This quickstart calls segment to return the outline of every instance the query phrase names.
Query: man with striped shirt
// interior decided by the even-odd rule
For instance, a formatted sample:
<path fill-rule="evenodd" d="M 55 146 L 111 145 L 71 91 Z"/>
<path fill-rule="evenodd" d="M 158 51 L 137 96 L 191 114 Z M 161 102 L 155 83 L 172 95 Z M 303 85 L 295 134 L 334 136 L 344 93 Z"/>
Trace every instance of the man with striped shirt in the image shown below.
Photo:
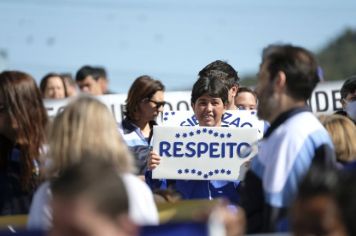
<path fill-rule="evenodd" d="M 319 80 L 317 63 L 313 55 L 303 48 L 287 45 L 273 45 L 264 49 L 256 91 L 258 95 L 259 104 L 257 109 L 259 118 L 267 121 L 271 124 L 259 146 L 259 153 L 254 159 L 244 181 L 241 196 L 241 204 L 245 209 L 248 222 L 248 233 L 255 232 L 271 232 L 283 230 L 287 224 L 288 209 L 296 195 L 300 181 L 313 164 L 317 163 L 323 165 L 333 165 L 334 159 L 332 143 L 327 132 L 307 106 L 307 101 Z"/>

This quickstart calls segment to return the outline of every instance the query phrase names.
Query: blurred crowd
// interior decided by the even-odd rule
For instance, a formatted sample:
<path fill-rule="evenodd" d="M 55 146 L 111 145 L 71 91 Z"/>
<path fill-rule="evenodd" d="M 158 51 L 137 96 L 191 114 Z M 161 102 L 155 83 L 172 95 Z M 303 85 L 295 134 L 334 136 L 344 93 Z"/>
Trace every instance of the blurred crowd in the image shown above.
<path fill-rule="evenodd" d="M 304 48 L 291 45 L 268 45 L 263 51 L 256 89 L 240 86 L 238 72 L 225 61 L 215 60 L 198 72 L 191 90 L 191 105 L 200 127 L 220 127 L 225 110 L 256 110 L 258 118 L 264 121 L 267 128 L 262 139 L 258 143 L 258 152 L 249 164 L 249 168 L 243 180 L 192 180 L 154 179 L 151 174 L 161 163 L 161 157 L 152 148 L 153 127 L 157 125 L 156 118 L 165 109 L 165 87 L 162 82 L 148 75 L 142 75 L 134 80 L 127 94 L 125 105 L 124 119 L 118 124 L 109 110 L 96 96 L 114 93 L 109 88 L 109 80 L 103 67 L 85 65 L 78 70 L 74 78 L 69 74 L 51 72 L 44 76 L 38 86 L 29 73 L 18 71 L 4 71 L 0 73 L 0 216 L 24 214 L 28 216 L 27 229 L 46 231 L 50 235 L 139 235 L 141 226 L 158 226 L 163 224 L 158 208 L 163 204 L 187 204 L 192 201 L 189 211 L 196 211 L 194 216 L 186 217 L 188 221 L 207 222 L 214 216 L 221 220 L 226 235 L 236 235 L 287 232 L 293 235 L 356 235 L 356 227 L 353 223 L 356 212 L 356 76 L 346 77 L 340 92 L 342 109 L 334 114 L 316 117 L 307 105 L 314 89 L 320 80 L 320 68 L 313 54 Z M 69 104 L 52 120 L 48 118 L 43 99 L 62 99 L 73 96 Z M 199 203 L 195 200 L 204 202 L 204 206 L 197 210 Z"/>

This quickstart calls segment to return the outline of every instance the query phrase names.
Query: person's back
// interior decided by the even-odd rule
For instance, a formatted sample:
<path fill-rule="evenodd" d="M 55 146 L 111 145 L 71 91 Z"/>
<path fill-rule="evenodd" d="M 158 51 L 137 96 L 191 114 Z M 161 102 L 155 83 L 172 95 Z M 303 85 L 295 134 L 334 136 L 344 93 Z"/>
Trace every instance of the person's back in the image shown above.
<path fill-rule="evenodd" d="M 324 165 L 334 165 L 333 145 L 327 132 L 307 106 L 307 102 L 318 81 L 317 68 L 316 62 L 312 55 L 305 49 L 288 45 L 275 45 L 265 49 L 259 75 L 259 80 L 256 90 L 259 102 L 257 111 L 259 118 L 269 121 L 271 124 L 259 146 L 259 154 L 252 160 L 251 167 L 246 176 L 242 191 L 242 205 L 245 209 L 248 220 L 248 232 L 270 232 L 281 230 L 284 226 L 289 207 L 298 190 L 298 183 L 313 163 Z"/>

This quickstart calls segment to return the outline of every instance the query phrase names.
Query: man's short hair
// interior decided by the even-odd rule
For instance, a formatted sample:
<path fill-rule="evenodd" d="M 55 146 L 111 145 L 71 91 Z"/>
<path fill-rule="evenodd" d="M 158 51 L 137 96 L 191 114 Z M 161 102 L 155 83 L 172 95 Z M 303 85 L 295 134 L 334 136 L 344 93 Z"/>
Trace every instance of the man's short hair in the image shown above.
<path fill-rule="evenodd" d="M 85 80 L 86 77 L 91 76 L 92 76 L 95 81 L 99 80 L 100 76 L 100 72 L 94 67 L 87 65 L 86 65 L 82 67 L 77 71 L 75 78 L 76 81 L 81 81 Z"/>
<path fill-rule="evenodd" d="M 270 79 L 273 80 L 277 75 L 277 73 L 281 71 L 285 73 L 286 77 L 286 82 L 288 90 L 290 96 L 296 99 L 305 101 L 309 99 L 314 89 L 319 81 L 318 69 L 318 65 L 315 58 L 313 54 L 307 50 L 303 48 L 290 45 L 271 45 L 263 50 L 262 63 L 267 65 L 267 70 L 268 70 Z"/>
<path fill-rule="evenodd" d="M 199 73 L 199 77 L 206 77 L 222 79 L 225 82 L 229 90 L 232 86 L 240 84 L 239 83 L 240 79 L 237 72 L 231 65 L 226 62 L 219 60 L 217 60 L 213 62 L 204 67 Z"/>
<path fill-rule="evenodd" d="M 99 212 L 107 216 L 111 219 L 116 219 L 117 216 L 123 214 L 128 214 L 129 206 L 127 193 L 123 181 L 114 166 L 108 162 L 98 158 L 94 158 L 86 157 L 81 161 L 68 167 L 61 172 L 58 178 L 55 178 L 51 183 L 51 187 L 54 197 L 58 197 L 68 199 L 84 198 L 93 203 L 95 209 Z"/>
<path fill-rule="evenodd" d="M 341 95 L 341 98 L 344 99 L 346 98 L 348 94 L 353 93 L 356 89 L 356 75 L 354 75 L 352 76 L 347 78 L 342 87 L 340 91 Z"/>

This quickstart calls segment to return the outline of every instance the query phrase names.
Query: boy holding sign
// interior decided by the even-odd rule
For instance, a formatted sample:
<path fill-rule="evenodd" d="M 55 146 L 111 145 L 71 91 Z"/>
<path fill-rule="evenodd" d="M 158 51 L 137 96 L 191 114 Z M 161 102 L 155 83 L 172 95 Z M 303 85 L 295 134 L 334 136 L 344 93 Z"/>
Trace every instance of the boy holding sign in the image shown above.
<path fill-rule="evenodd" d="M 222 81 L 216 78 L 202 77 L 197 80 L 192 89 L 191 104 L 200 126 L 211 127 L 221 127 L 221 121 L 228 99 L 228 89 Z M 211 199 L 219 197 L 224 197 L 235 203 L 238 202 L 238 198 L 237 188 L 240 181 L 231 181 L 185 180 L 176 180 L 174 183 L 174 188 L 182 194 L 183 199 Z M 148 162 L 148 170 L 146 173 L 146 180 L 149 185 L 154 188 L 162 184 L 162 180 L 152 180 L 152 170 L 159 166 L 161 161 L 161 157 L 155 151 L 151 151 Z"/>

